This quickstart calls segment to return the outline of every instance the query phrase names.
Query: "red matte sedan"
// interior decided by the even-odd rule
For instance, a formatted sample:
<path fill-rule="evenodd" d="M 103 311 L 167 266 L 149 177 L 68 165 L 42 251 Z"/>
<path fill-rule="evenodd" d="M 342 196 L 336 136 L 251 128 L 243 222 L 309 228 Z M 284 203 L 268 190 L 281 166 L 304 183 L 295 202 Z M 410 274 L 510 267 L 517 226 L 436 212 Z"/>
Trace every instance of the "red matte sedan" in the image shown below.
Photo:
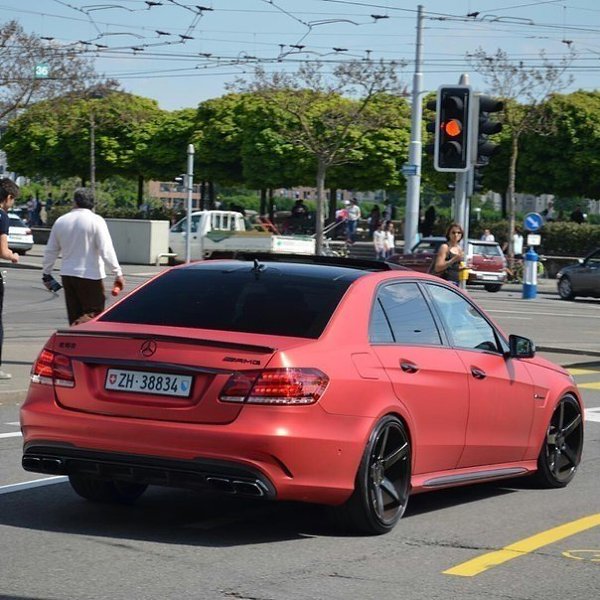
<path fill-rule="evenodd" d="M 166 270 L 88 323 L 54 333 L 33 365 L 29 394 L 20 412 L 24 441 L 23 467 L 29 471 L 67 475 L 75 492 L 92 501 L 133 502 L 150 484 L 205 489 L 243 496 L 332 504 L 350 529 L 377 534 L 391 530 L 405 511 L 410 494 L 514 476 L 533 476 L 546 488 L 567 486 L 577 470 L 583 446 L 582 400 L 572 379 L 564 369 L 536 356 L 532 341 L 516 335 L 506 336 L 468 296 L 439 278 L 378 263 L 319 257 L 206 261 Z"/>

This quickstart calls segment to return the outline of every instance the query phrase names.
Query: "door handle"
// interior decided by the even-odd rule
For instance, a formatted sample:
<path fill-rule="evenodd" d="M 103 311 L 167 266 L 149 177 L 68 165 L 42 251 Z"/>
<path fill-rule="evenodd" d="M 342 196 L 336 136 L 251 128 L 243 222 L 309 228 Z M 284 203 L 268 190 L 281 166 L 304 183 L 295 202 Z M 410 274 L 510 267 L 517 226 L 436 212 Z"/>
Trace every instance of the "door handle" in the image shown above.
<path fill-rule="evenodd" d="M 471 367 L 471 374 L 477 379 L 483 379 L 486 377 L 486 373 L 482 370 L 476 367 Z"/>
<path fill-rule="evenodd" d="M 418 369 L 417 365 L 408 361 L 401 360 L 400 363 L 401 370 L 407 373 L 415 373 L 419 370 Z"/>

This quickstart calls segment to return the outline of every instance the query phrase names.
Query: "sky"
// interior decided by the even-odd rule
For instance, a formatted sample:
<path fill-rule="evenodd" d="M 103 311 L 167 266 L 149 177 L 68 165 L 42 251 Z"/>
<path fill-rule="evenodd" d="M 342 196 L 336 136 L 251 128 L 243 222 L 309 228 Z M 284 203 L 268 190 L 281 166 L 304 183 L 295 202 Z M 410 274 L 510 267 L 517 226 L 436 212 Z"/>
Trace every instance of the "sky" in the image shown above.
<path fill-rule="evenodd" d="M 226 86 L 239 77 L 250 78 L 257 63 L 269 71 L 295 71 L 300 63 L 310 59 L 322 61 L 326 70 L 343 61 L 367 58 L 405 63 L 399 72 L 410 90 L 414 70 L 417 14 L 417 3 L 387 0 L 0 0 L 0 23 L 16 19 L 26 31 L 47 38 L 47 43 L 73 49 L 94 59 L 97 72 L 118 80 L 125 91 L 157 100 L 162 109 L 172 110 L 197 106 L 199 102 L 227 93 Z M 568 91 L 576 89 L 594 90 L 600 87 L 600 4 L 595 0 L 452 0 L 423 0 L 423 87 L 429 92 L 440 85 L 457 83 L 462 72 L 470 74 L 470 84 L 478 91 L 492 93 L 469 64 L 466 56 L 480 48 L 491 55 L 501 48 L 513 60 L 527 66 L 538 66 L 542 50 L 550 62 L 557 63 L 571 52 L 575 56 L 567 70 L 574 80 Z"/>

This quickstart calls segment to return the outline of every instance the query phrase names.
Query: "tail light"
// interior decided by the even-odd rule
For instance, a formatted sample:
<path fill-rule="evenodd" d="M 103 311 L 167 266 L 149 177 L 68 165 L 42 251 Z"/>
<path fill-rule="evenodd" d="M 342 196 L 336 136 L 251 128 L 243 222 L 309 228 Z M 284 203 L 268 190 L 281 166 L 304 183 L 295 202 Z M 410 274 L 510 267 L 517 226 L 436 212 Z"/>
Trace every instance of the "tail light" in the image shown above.
<path fill-rule="evenodd" d="M 30 378 L 32 382 L 47 385 L 52 385 L 66 387 L 75 387 L 75 379 L 70 358 L 64 355 L 56 353 L 43 348 L 32 368 Z"/>
<path fill-rule="evenodd" d="M 226 402 L 231 402 L 274 405 L 306 405 L 316 403 L 322 395 L 329 381 L 328 377 L 322 372 L 316 369 L 292 368 L 281 368 L 279 369 L 267 369 L 260 371 L 254 370 L 234 373 L 228 380 L 220 393 L 219 400 Z"/>

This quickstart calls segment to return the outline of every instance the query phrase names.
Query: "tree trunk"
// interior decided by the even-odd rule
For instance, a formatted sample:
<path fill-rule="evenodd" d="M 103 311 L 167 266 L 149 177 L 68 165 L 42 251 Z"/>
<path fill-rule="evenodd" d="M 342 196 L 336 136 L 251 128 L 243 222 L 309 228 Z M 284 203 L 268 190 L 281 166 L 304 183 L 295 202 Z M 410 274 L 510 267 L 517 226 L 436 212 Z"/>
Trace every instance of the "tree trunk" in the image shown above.
<path fill-rule="evenodd" d="M 509 220 L 508 235 L 509 262 L 512 268 L 514 254 L 513 241 L 513 237 L 515 230 L 515 194 L 516 168 L 518 155 L 519 133 L 514 133 L 511 139 L 511 154 L 509 166 L 509 178 L 507 192 L 507 204 Z"/>
<path fill-rule="evenodd" d="M 329 197 L 329 201 L 328 218 L 327 220 L 328 224 L 335 222 L 335 215 L 337 207 L 337 188 L 330 188 Z"/>
<path fill-rule="evenodd" d="M 214 209 L 215 197 L 215 190 L 214 183 L 212 180 L 208 182 L 209 200 L 209 209 Z"/>
<path fill-rule="evenodd" d="M 267 195 L 266 190 L 267 189 L 263 188 L 260 191 L 260 205 L 259 214 L 262 216 L 267 214 Z"/>
<path fill-rule="evenodd" d="M 200 187 L 200 210 L 205 210 L 206 206 L 206 181 L 202 179 Z"/>
<path fill-rule="evenodd" d="M 144 200 L 143 196 L 144 188 L 144 176 L 140 174 L 139 176 L 138 174 L 138 180 L 137 201 L 137 205 L 138 209 L 142 205 Z"/>
<path fill-rule="evenodd" d="M 274 196 L 272 188 L 264 191 L 267 192 L 268 202 L 268 210 L 269 218 L 272 223 L 274 223 L 275 215 Z"/>
<path fill-rule="evenodd" d="M 321 256 L 323 249 L 323 237 L 325 205 L 325 181 L 327 168 L 324 160 L 320 156 L 318 159 L 316 185 L 317 189 L 316 208 L 316 221 L 315 225 L 316 243 L 316 254 Z"/>

